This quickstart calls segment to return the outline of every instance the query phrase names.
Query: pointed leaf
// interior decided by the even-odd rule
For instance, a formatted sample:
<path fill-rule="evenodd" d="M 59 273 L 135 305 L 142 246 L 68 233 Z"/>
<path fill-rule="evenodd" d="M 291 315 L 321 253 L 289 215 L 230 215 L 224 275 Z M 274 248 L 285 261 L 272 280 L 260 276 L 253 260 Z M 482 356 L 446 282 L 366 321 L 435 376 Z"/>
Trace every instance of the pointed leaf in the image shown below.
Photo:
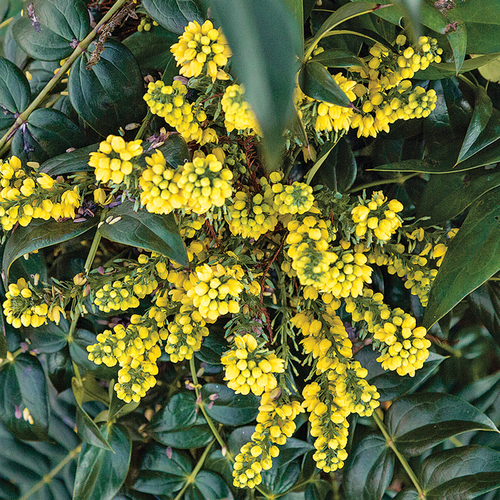
<path fill-rule="evenodd" d="M 442 451 L 433 454 L 422 463 L 421 477 L 426 499 L 433 500 L 452 499 L 469 500 L 500 487 L 500 452 L 488 448 L 474 445 Z"/>
<path fill-rule="evenodd" d="M 98 151 L 99 144 L 94 144 L 57 156 L 46 161 L 40 166 L 40 171 L 54 177 L 65 174 L 86 171 L 91 171 L 95 168 L 89 166 L 88 162 L 90 158 L 89 153 Z"/>
<path fill-rule="evenodd" d="M 49 414 L 47 389 L 45 377 L 41 364 L 36 357 L 24 353 L 17 356 L 14 361 L 3 366 L 0 370 L 0 419 L 4 426 L 18 438 L 28 440 L 42 440 L 47 438 L 48 428 L 48 418 Z M 32 424 L 23 419 L 22 411 L 27 408 L 33 420 Z"/>
<path fill-rule="evenodd" d="M 498 229 L 500 217 L 500 188 L 498 187 L 480 197 L 472 208 L 455 238 L 451 242 L 442 264 L 431 289 L 428 306 L 425 312 L 423 323 L 427 329 L 442 317 L 471 292 L 480 286 L 492 276 L 500 270 L 500 233 Z"/>
<path fill-rule="evenodd" d="M 260 404 L 260 400 L 252 394 L 247 395 L 235 394 L 234 391 L 223 385 L 209 383 L 203 386 L 201 392 L 203 402 L 206 406 L 206 410 L 209 416 L 222 424 L 236 426 L 247 424 L 251 422 L 256 418 Z"/>
<path fill-rule="evenodd" d="M 185 500 L 218 500 L 222 499 L 227 500 L 233 500 L 233 495 L 230 488 L 220 476 L 212 472 L 202 470 L 197 474 L 193 483 L 188 487 L 184 496 Z"/>
<path fill-rule="evenodd" d="M 41 353 L 53 353 L 59 351 L 65 347 L 68 344 L 69 322 L 62 316 L 58 325 L 51 321 L 47 324 L 37 328 L 28 328 L 30 342 L 31 340 L 30 348 Z"/>
<path fill-rule="evenodd" d="M 314 61 L 309 61 L 301 70 L 299 76 L 299 84 L 302 91 L 308 96 L 318 100 L 344 107 L 352 107 L 351 102 L 347 96 L 339 86 L 325 67 L 321 64 Z"/>
<path fill-rule="evenodd" d="M 205 13 L 202 12 L 201 6 L 201 2 L 193 0 L 143 0 L 142 4 L 150 16 L 164 28 L 169 31 L 174 33 L 181 34 L 189 22 L 196 21 L 201 25 L 205 20 Z"/>
<path fill-rule="evenodd" d="M 84 233 L 94 227 L 100 221 L 96 218 L 80 223 L 76 223 L 72 220 L 61 222 L 40 220 L 38 219 L 34 220 L 26 227 L 18 226 L 12 233 L 5 244 L 2 267 L 2 272 L 7 276 L 10 267 L 13 261 L 23 255 L 76 237 Z"/>
<path fill-rule="evenodd" d="M 393 500 L 420 500 L 420 498 L 419 494 L 416 489 L 415 490 L 412 486 L 411 488 L 406 488 L 396 495 Z"/>
<path fill-rule="evenodd" d="M 276 467 L 274 463 L 272 468 L 261 473 L 262 477 L 262 484 L 270 491 L 274 498 L 278 497 L 287 492 L 296 482 L 301 472 L 300 463 L 298 460 L 294 460 L 281 467 Z"/>
<path fill-rule="evenodd" d="M 79 456 L 73 495 L 73 500 L 113 500 L 124 482 L 128 472 L 131 454 L 131 442 L 126 429 L 118 425 L 109 425 L 105 427 L 104 433 L 113 451 L 109 451 L 84 443 Z"/>
<path fill-rule="evenodd" d="M 463 65 L 467 48 L 467 32 L 466 23 L 457 16 L 451 17 L 448 15 L 449 26 L 451 27 L 446 34 L 449 43 L 452 48 L 455 62 L 456 74 L 458 74 Z"/>
<path fill-rule="evenodd" d="M 15 114 L 23 112 L 29 104 L 30 100 L 30 90 L 28 80 L 22 71 L 15 65 L 7 59 L 0 57 L 0 131 L 9 128 L 14 122 L 16 118 Z"/>
<path fill-rule="evenodd" d="M 108 39 L 105 44 L 99 62 L 87 70 L 86 65 L 96 45 L 91 44 L 88 51 L 77 59 L 71 69 L 68 81 L 68 90 L 71 103 L 81 118 L 100 134 L 104 135 L 117 132 L 118 128 L 131 123 L 141 122 L 146 113 L 146 105 L 143 99 L 144 90 L 142 76 L 138 65 L 130 50 L 118 41 Z"/>
<path fill-rule="evenodd" d="M 164 215 L 153 214 L 142 209 L 137 211 L 133 210 L 134 206 L 133 202 L 125 201 L 120 205 L 109 210 L 108 217 L 112 217 L 111 222 L 120 216 L 118 221 L 111 224 L 105 223 L 99 229 L 103 237 L 116 242 L 157 252 L 184 266 L 188 266 L 188 260 L 186 250 L 173 215 L 172 214 Z"/>
<path fill-rule="evenodd" d="M 500 285 L 494 281 L 488 281 L 475 290 L 468 296 L 468 300 L 476 320 L 483 324 L 498 345 L 500 346 Z"/>
<path fill-rule="evenodd" d="M 267 171 L 278 169 L 284 144 L 283 132 L 291 125 L 294 114 L 294 92 L 297 63 L 301 46 L 300 29 L 296 21 L 282 0 L 233 0 L 229 9 L 225 0 L 209 0 L 212 12 L 219 21 L 233 53 L 231 63 L 235 73 L 245 86 L 245 96 L 255 113 L 263 134 L 262 144 L 265 155 L 265 164 Z"/>
<path fill-rule="evenodd" d="M 312 61 L 317 62 L 329 68 L 347 68 L 353 66 L 363 66 L 364 61 L 353 53 L 339 48 L 325 50 L 312 58 Z"/>
<path fill-rule="evenodd" d="M 485 415 L 472 405 L 451 395 L 438 393 L 419 393 L 397 399 L 391 406 L 386 415 L 386 423 L 389 432 L 398 449 L 406 455 L 417 456 L 448 438 L 467 431 L 476 430 L 497 430 L 493 422 Z"/>
<path fill-rule="evenodd" d="M 388 447 L 385 438 L 379 434 L 369 434 L 360 441 L 357 444 L 351 451 L 344 470 L 344 489 L 347 500 L 379 500 L 391 482 L 394 470 L 395 458 L 394 452 Z"/>

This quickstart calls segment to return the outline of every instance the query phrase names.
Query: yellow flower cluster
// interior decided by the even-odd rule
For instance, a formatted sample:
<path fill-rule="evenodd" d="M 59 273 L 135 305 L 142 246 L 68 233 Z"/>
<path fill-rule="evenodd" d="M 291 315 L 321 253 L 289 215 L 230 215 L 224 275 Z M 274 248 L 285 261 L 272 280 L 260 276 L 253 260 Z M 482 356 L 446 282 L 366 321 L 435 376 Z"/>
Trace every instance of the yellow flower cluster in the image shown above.
<path fill-rule="evenodd" d="M 236 192 L 233 197 L 233 203 L 228 206 L 228 214 L 227 219 L 231 233 L 234 235 L 239 235 L 245 238 L 253 238 L 258 239 L 261 235 L 274 230 L 278 222 L 274 205 L 274 194 L 271 186 L 263 176 L 260 181 L 262 192 L 252 195 L 243 191 Z"/>
<path fill-rule="evenodd" d="M 22 326 L 29 327 L 27 326 L 38 327 L 47 323 L 47 318 L 49 310 L 48 305 L 38 293 L 28 284 L 24 278 L 20 278 L 16 283 L 11 283 L 6 294 L 6 299 L 3 303 L 4 314 L 7 322 L 17 329 Z"/>
<path fill-rule="evenodd" d="M 221 358 L 221 362 L 225 368 L 225 380 L 228 380 L 227 386 L 237 392 L 245 395 L 251 392 L 258 396 L 262 395 L 263 391 L 270 391 L 277 387 L 277 381 L 274 375 L 276 373 L 282 373 L 284 370 L 284 360 L 277 357 L 274 353 L 259 347 L 256 338 L 249 334 L 242 335 L 244 336 L 237 335 L 234 340 L 235 344 L 235 348 L 225 353 Z"/>
<path fill-rule="evenodd" d="M 196 21 L 190 22 L 180 37 L 178 43 L 172 45 L 171 50 L 174 56 L 178 66 L 181 66 L 179 73 L 189 78 L 198 76 L 202 74 L 206 74 L 211 77 L 213 82 L 217 79 L 227 79 L 227 75 L 220 69 L 226 65 L 231 54 L 229 46 L 220 28 L 215 30 L 211 21 L 207 20 L 201 25 Z"/>
<path fill-rule="evenodd" d="M 398 228 L 402 226 L 402 220 L 397 214 L 403 210 L 403 205 L 398 201 L 393 199 L 388 202 L 382 191 L 372 193 L 372 196 L 370 200 L 359 199 L 360 203 L 352 208 L 351 213 L 352 220 L 355 224 L 355 234 L 358 239 L 358 241 L 364 239 L 370 244 L 374 235 L 382 243 L 389 241 Z"/>
<path fill-rule="evenodd" d="M 76 209 L 80 206 L 80 196 L 76 187 L 69 190 L 66 184 L 57 182 L 45 173 L 37 173 L 30 176 L 23 170 L 20 159 L 14 156 L 5 161 L 0 160 L 0 223 L 5 231 L 11 230 L 17 223 L 25 227 L 34 219 L 41 219 L 48 220 L 52 218 L 56 220 L 63 218 L 74 218 Z"/>
<path fill-rule="evenodd" d="M 127 142 L 120 136 L 109 135 L 106 140 L 101 142 L 97 152 L 91 152 L 88 164 L 95 168 L 95 176 L 97 181 L 103 184 L 111 183 L 117 185 L 121 185 L 134 170 L 134 165 L 131 160 L 141 155 L 143 151 L 141 144 L 141 140 Z"/>
<path fill-rule="evenodd" d="M 272 458 L 278 457 L 279 449 L 275 445 L 282 445 L 286 443 L 287 438 L 292 436 L 296 428 L 294 421 L 298 414 L 304 411 L 299 402 L 295 401 L 283 404 L 281 398 L 273 399 L 275 391 L 269 391 L 262 394 L 257 421 L 258 422 L 250 442 L 245 444 L 235 458 L 233 469 L 234 485 L 238 487 L 246 487 L 253 488 L 262 482 L 261 471 L 266 470 L 272 465 Z"/>
<path fill-rule="evenodd" d="M 249 104 L 244 99 L 245 91 L 243 85 L 234 84 L 228 87 L 225 91 L 221 101 L 222 108 L 225 114 L 225 127 L 229 133 L 236 129 L 241 134 L 262 135 L 255 115 Z"/>
<path fill-rule="evenodd" d="M 171 86 L 166 86 L 162 80 L 148 83 L 148 92 L 144 95 L 144 99 L 149 107 L 152 113 L 164 118 L 167 124 L 175 128 L 182 136 L 187 141 L 195 141 L 203 145 L 209 142 L 217 141 L 217 136 L 214 130 L 209 128 L 203 129 L 200 125 L 207 120 L 207 116 L 205 112 L 202 108 L 196 107 L 187 101 L 186 97 L 188 90 L 186 86 L 176 79 Z"/>
<path fill-rule="evenodd" d="M 170 361 L 175 363 L 192 358 L 194 352 L 200 350 L 203 337 L 208 336 L 209 332 L 201 315 L 197 310 L 192 310 L 190 306 L 183 305 L 173 321 L 168 324 L 168 329 L 169 333 L 166 345 L 165 350 L 170 356 Z"/>
<path fill-rule="evenodd" d="M 314 197 L 312 187 L 304 183 L 298 182 L 294 182 L 293 184 L 284 186 L 280 183 L 274 184 L 272 189 L 275 194 L 274 199 L 275 208 L 281 215 L 292 214 L 303 214 L 311 209 L 315 200 Z"/>

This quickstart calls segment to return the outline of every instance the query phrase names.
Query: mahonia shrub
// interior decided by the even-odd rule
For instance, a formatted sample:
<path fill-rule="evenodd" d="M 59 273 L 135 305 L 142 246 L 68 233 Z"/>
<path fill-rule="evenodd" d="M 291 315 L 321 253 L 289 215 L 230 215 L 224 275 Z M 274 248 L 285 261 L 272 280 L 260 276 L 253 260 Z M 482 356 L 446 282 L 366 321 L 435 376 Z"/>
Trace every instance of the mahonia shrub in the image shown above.
<path fill-rule="evenodd" d="M 449 90 L 451 79 L 435 84 L 459 51 L 453 37 L 448 37 L 453 50 L 447 52 L 447 32 L 462 33 L 453 21 L 437 33 L 406 24 L 382 32 L 336 30 L 338 23 L 378 10 L 380 5 L 356 3 L 340 6 L 330 17 L 311 9 L 303 55 L 285 51 L 282 63 L 271 48 L 269 67 L 260 33 L 248 49 L 249 61 L 267 83 L 248 77 L 231 14 L 215 0 L 212 11 L 165 2 L 95 2 L 97 28 L 92 27 L 85 2 L 78 2 L 63 15 L 69 33 L 58 30 L 51 1 L 39 0 L 15 21 L 12 40 L 34 60 L 23 71 L 5 58 L 0 60 L 0 106 L 6 118 L 0 117 L 0 221 L 3 231 L 3 313 L 6 335 L 0 350 L 0 381 L 5 409 L 0 408 L 2 425 L 21 439 L 48 438 L 50 418 L 44 370 L 59 393 L 73 388 L 77 433 L 84 444 L 71 451 L 68 461 L 80 453 L 73 498 L 138 498 L 142 494 L 170 498 L 275 498 L 295 489 L 309 498 L 322 498 L 321 477 L 340 484 L 339 469 L 344 469 L 343 491 L 347 499 L 358 498 L 364 481 L 381 495 L 391 484 L 396 456 L 409 477 L 394 476 L 395 489 L 408 486 L 397 498 L 426 498 L 425 493 L 443 487 L 415 474 L 404 455 L 416 456 L 460 432 L 497 429 L 487 416 L 453 395 L 412 394 L 443 360 L 433 345 L 453 351 L 452 343 L 440 336 L 451 324 L 429 334 L 428 328 L 482 282 L 453 295 L 449 308 L 442 290 L 451 279 L 439 269 L 449 253 L 465 243 L 452 219 L 475 200 L 454 201 L 443 219 L 416 207 L 418 196 L 400 187 L 410 180 L 425 183 L 433 168 L 452 169 L 487 146 L 464 152 L 446 168 L 446 150 L 431 158 L 405 159 L 403 151 L 445 141 L 424 131 L 456 118 L 442 110 L 460 89 Z M 257 7 L 254 1 L 236 6 L 263 22 L 294 21 L 283 2 Z M 280 109 L 269 96 L 284 90 L 275 75 L 282 69 L 293 84 Z M 470 147 L 486 129 L 475 110 L 466 141 Z M 271 471 L 297 466 L 299 471 L 285 488 Z M 49 49 L 35 43 L 37 34 L 62 42 Z M 283 44 L 292 46 L 299 34 L 286 27 Z M 32 490 L 41 489 L 59 474 L 59 465 Z M 385 472 L 382 486 L 372 477 L 378 460 Z M 383 433 L 355 433 L 355 428 L 374 424 Z M 371 156 L 382 174 L 363 169 Z M 34 90 L 40 80 L 53 101 Z M 21 370 L 32 375 L 33 388 L 20 378 Z M 444 415 L 444 408 L 456 405 L 457 416 Z M 348 50 L 329 40 L 343 36 Z M 438 466 L 433 453 L 423 467 Z M 444 20 L 448 8 L 434 5 Z M 457 431 L 449 421 L 466 421 Z M 300 57 L 300 68 L 286 62 Z M 398 150 L 397 166 L 389 160 Z M 305 454 L 301 475 L 298 459 Z M 413 142 L 403 145 L 405 133 Z"/>

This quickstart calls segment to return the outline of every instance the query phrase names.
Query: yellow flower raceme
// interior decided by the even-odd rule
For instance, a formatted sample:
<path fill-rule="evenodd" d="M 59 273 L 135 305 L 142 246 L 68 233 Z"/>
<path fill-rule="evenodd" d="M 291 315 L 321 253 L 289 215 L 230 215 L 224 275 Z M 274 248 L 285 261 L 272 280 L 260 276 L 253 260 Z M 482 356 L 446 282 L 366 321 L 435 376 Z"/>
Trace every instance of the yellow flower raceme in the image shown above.
<path fill-rule="evenodd" d="M 290 214 L 303 214 L 312 208 L 314 201 L 314 197 L 312 187 L 304 183 L 299 182 L 295 182 L 291 185 L 286 185 L 284 186 L 280 183 L 274 184 L 272 189 L 275 194 L 274 199 L 274 204 L 276 209 L 281 215 Z"/>
<path fill-rule="evenodd" d="M 231 54 L 228 44 L 220 28 L 215 30 L 211 21 L 207 20 L 201 25 L 196 21 L 192 21 L 186 27 L 183 34 L 179 38 L 179 42 L 171 46 L 171 51 L 174 56 L 178 66 L 181 66 L 179 73 L 189 78 L 198 76 L 202 74 L 206 74 L 211 77 L 213 82 L 217 79 L 227 79 L 227 75 L 220 69 L 226 65 Z"/>
<path fill-rule="evenodd" d="M 225 114 L 225 124 L 226 128 L 229 133 L 236 130 L 244 134 L 252 134 L 263 135 L 260 131 L 259 126 L 254 113 L 249 104 L 244 99 L 245 90 L 243 85 L 234 85 L 227 87 L 221 101 L 222 107 Z"/>
<path fill-rule="evenodd" d="M 90 153 L 89 166 L 95 167 L 95 172 L 96 180 L 104 184 L 110 183 L 117 185 L 121 184 L 134 170 L 134 165 L 130 160 L 141 155 L 143 151 L 140 140 L 127 142 L 120 136 L 109 135 L 106 139 L 100 143 L 98 151 Z"/>

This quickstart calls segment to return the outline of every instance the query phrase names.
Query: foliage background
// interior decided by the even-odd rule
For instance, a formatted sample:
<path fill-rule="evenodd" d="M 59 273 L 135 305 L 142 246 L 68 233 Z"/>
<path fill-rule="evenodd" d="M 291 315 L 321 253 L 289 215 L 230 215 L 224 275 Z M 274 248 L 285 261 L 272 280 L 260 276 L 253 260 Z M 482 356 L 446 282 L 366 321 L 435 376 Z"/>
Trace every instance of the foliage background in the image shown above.
<path fill-rule="evenodd" d="M 145 113 L 143 76 L 164 72 L 170 80 L 176 72 L 169 48 L 189 20 L 204 21 L 208 6 L 222 25 L 234 53 L 235 65 L 264 131 L 263 153 L 272 169 L 278 164 L 283 131 L 290 121 L 295 73 L 294 54 L 301 51 L 300 25 L 307 40 L 315 36 L 325 20 L 337 10 L 341 33 L 322 39 L 332 68 L 345 67 L 362 49 L 361 35 L 393 41 L 408 11 L 414 20 L 413 29 L 437 38 L 444 51 L 443 62 L 415 75 L 437 92 L 438 106 L 427 119 L 395 123 L 390 133 L 367 139 L 350 135 L 325 155 L 315 178 L 335 191 L 357 193 L 382 186 L 387 196 L 400 200 L 408 210 L 404 215 L 421 219 L 421 226 L 460 227 L 435 280 L 426 311 L 391 275 L 379 276 L 377 284 L 392 301 L 422 318 L 433 342 L 433 355 L 414 379 L 381 372 L 373 353 L 364 349 L 358 354 L 382 396 L 384 421 L 365 418 L 351 421 L 350 459 L 341 473 L 320 474 L 313 463 L 305 418 L 265 478 L 261 493 L 233 489 L 230 459 L 249 438 L 258 407 L 257 398 L 237 396 L 220 384 L 220 355 L 224 350 L 223 332 L 214 327 L 196 357 L 194 373 L 204 367 L 201 394 L 178 386 L 189 373 L 188 367 L 176 371 L 166 359 L 160 376 L 161 390 L 151 392 L 138 407 L 123 404 L 97 381 L 116 379 L 116 371 L 89 363 L 85 347 L 95 342 L 100 317 L 91 315 L 72 333 L 67 322 L 22 334 L 3 321 L 4 336 L 0 335 L 0 407 L 0 498 L 79 499 L 225 498 L 344 499 L 419 499 L 415 483 L 425 491 L 425 498 L 500 498 L 500 441 L 495 427 L 500 421 L 499 313 L 500 177 L 496 167 L 500 157 L 499 86 L 489 64 L 500 54 L 500 3 L 494 0 L 470 1 L 406 2 L 357 16 L 376 7 L 362 2 L 234 1 L 230 9 L 221 1 L 142 0 L 140 18 L 147 14 L 160 25 L 138 33 L 139 20 L 128 19 L 107 43 L 100 69 L 85 70 L 89 53 L 82 56 L 69 47 L 73 35 L 82 41 L 91 28 L 78 13 L 88 7 L 82 2 L 58 2 L 70 6 L 63 16 L 70 32 L 62 29 L 61 19 L 46 17 L 42 31 L 50 39 L 46 46 L 26 28 L 36 21 L 21 16 L 22 1 L 0 1 L 2 56 L 0 63 L 0 104 L 11 103 L 24 122 L 10 138 L 5 135 L 18 117 L 0 114 L 0 153 L 42 163 L 42 171 L 57 175 L 87 169 L 88 152 L 95 151 L 101 137 L 131 123 L 142 123 Z M 98 221 L 90 219 L 71 231 L 63 223 L 32 223 L 24 233 L 19 227 L 3 246 L 3 277 L 37 274 L 71 280 L 84 267 L 90 235 Z M 118 226 L 104 237 L 112 241 L 107 257 L 153 240 L 151 232 L 141 228 L 139 239 Z M 60 82 L 46 95 L 40 94 L 64 58 L 73 64 L 67 84 Z M 33 427 L 15 414 L 14 402 L 28 402 L 39 411 Z M 109 8 L 112 2 L 93 2 L 89 6 L 97 21 Z M 186 157 L 180 145 L 172 144 L 166 154 L 174 163 Z M 298 24 L 280 22 L 286 8 L 292 8 Z M 327 82 L 319 80 L 316 98 L 326 95 Z M 224 439 L 224 449 L 213 440 L 213 426 Z M 131 209 L 128 222 L 145 227 Z M 151 129 L 158 133 L 162 123 L 152 120 Z M 18 257 L 37 249 L 41 250 L 26 260 Z M 13 363 L 7 357 L 7 351 L 18 353 Z M 175 232 L 167 226 L 163 240 Z"/>

